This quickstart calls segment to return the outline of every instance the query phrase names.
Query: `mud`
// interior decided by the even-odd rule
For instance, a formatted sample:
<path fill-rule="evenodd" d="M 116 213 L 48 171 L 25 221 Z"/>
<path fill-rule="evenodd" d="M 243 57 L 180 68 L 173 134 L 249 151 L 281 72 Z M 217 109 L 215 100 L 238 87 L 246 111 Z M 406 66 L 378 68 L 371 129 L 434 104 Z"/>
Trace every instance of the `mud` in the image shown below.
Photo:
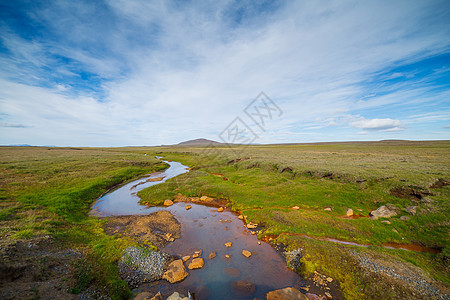
<path fill-rule="evenodd" d="M 429 192 L 417 187 L 411 188 L 413 187 L 395 187 L 390 190 L 390 194 L 397 197 L 405 199 L 420 201 L 421 200 L 426 196 L 433 195 L 431 192 Z"/>
<path fill-rule="evenodd" d="M 181 225 L 171 212 L 167 211 L 158 211 L 149 215 L 134 215 L 126 216 L 110 217 L 108 222 L 104 226 L 106 233 L 110 235 L 119 235 L 131 237 L 140 243 L 144 244 L 149 242 L 159 248 L 161 248 L 165 246 L 176 239 L 180 238 L 181 229 Z"/>

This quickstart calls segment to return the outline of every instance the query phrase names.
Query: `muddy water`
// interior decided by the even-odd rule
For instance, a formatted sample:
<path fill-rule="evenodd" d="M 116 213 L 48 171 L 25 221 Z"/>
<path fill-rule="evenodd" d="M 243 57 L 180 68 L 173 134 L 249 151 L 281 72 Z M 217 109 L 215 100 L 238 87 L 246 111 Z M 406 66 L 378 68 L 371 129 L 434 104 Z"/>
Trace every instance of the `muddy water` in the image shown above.
<path fill-rule="evenodd" d="M 161 250 L 178 256 L 191 255 L 197 250 L 202 249 L 202 257 L 205 261 L 204 268 L 196 270 L 188 270 L 189 275 L 183 282 L 171 285 L 164 280 L 141 286 L 140 291 L 146 290 L 168 292 L 176 289 L 185 294 L 187 289 L 195 293 L 199 299 L 252 299 L 256 298 L 263 299 L 267 292 L 277 289 L 288 287 L 300 288 L 306 284 L 301 277 L 287 268 L 283 258 L 268 244 L 262 241 L 259 246 L 257 237 L 247 230 L 244 224 L 236 215 L 229 211 L 218 213 L 216 208 L 190 203 L 192 207 L 189 211 L 185 209 L 186 203 L 177 203 L 169 207 L 154 207 L 148 208 L 138 204 L 139 198 L 135 193 L 145 188 L 165 181 L 178 175 L 188 172 L 187 167 L 177 162 L 166 162 L 171 165 L 165 172 L 159 173 L 126 184 L 101 197 L 93 207 L 93 213 L 102 216 L 141 214 L 148 214 L 161 210 L 167 210 L 173 213 L 182 225 L 181 232 L 181 237 Z M 252 253 L 251 258 L 246 258 L 241 253 L 245 249 Z M 146 182 L 150 178 L 165 177 L 160 181 Z M 209 254 L 214 251 L 217 256 L 212 259 L 208 259 Z M 224 244 L 231 241 L 232 245 L 229 249 Z M 314 292 L 316 288 L 312 287 L 310 291 Z M 230 258 L 224 256 L 229 254 Z"/>
<path fill-rule="evenodd" d="M 259 246 L 257 237 L 246 229 L 242 221 L 238 219 L 236 215 L 228 211 L 218 213 L 216 208 L 193 204 L 190 210 L 185 209 L 186 203 L 177 203 L 166 209 L 173 213 L 182 225 L 181 238 L 165 247 L 162 251 L 179 256 L 191 255 L 197 250 L 202 249 L 202 257 L 205 261 L 205 266 L 198 270 L 189 270 L 190 275 L 182 282 L 174 286 L 182 291 L 188 289 L 196 293 L 198 299 L 252 299 L 256 298 L 263 299 L 267 292 L 285 287 L 292 286 L 298 289 L 306 284 L 298 275 L 287 268 L 284 261 L 269 244 L 262 242 Z M 252 253 L 251 258 L 246 258 L 241 253 L 245 249 Z M 215 252 L 217 256 L 211 259 L 207 258 L 211 252 Z M 151 289 L 153 285 L 142 286 L 141 290 Z M 230 241 L 233 245 L 228 248 L 223 244 Z M 246 288 L 237 287 L 245 282 Z M 224 256 L 229 254 L 230 258 Z"/>

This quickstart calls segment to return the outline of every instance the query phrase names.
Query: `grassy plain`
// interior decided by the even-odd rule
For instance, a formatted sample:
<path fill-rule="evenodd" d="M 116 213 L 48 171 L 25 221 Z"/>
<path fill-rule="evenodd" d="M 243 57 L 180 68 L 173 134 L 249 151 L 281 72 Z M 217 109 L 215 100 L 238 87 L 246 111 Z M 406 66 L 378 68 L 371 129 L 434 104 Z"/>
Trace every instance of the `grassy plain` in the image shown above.
<path fill-rule="evenodd" d="M 355 247 L 354 251 L 367 252 L 410 263 L 421 268 L 432 278 L 446 285 L 450 283 L 448 262 L 450 249 L 449 234 L 450 186 L 433 189 L 429 188 L 437 179 L 450 179 L 450 143 L 446 141 L 440 142 L 391 142 L 253 146 L 245 148 L 217 148 L 213 151 L 202 148 L 159 148 L 156 152 L 168 159 L 179 161 L 193 168 L 191 172 L 170 180 L 166 184 L 154 186 L 138 193 L 143 202 L 152 205 L 174 197 L 178 193 L 188 196 L 200 196 L 205 195 L 226 199 L 234 209 L 247 216 L 249 221 L 261 224 L 258 238 L 282 236 L 271 242 L 282 242 L 292 247 L 301 245 L 305 250 L 305 262 L 303 272 L 307 275 L 317 270 L 338 279 L 345 296 L 349 298 L 369 297 L 375 295 L 384 295 L 395 298 L 414 295 L 401 287 L 392 290 L 392 284 L 381 280 L 374 282 L 368 273 L 355 267 L 354 259 L 346 249 L 353 248 L 329 242 L 313 240 L 301 235 L 305 235 L 315 238 L 331 238 L 373 246 L 366 248 Z M 389 202 L 399 208 L 399 215 L 389 219 L 390 224 L 364 217 L 353 219 L 343 218 L 350 207 L 357 215 L 368 216 L 369 212 Z M 406 244 L 417 244 L 442 251 L 438 254 L 386 249 L 380 246 L 387 243 Z M 419 194 L 406 195 L 402 198 L 390 194 L 396 188 L 411 189 Z M 410 215 L 403 209 L 413 205 L 417 205 L 417 215 Z M 407 216 L 410 220 L 400 220 L 400 216 Z M 292 206 L 299 206 L 300 210 L 292 210 Z M 325 207 L 331 207 L 333 211 L 324 211 Z"/>
<path fill-rule="evenodd" d="M 405 287 L 396 285 L 384 277 L 377 277 L 358 266 L 353 253 L 376 255 L 388 260 L 403 262 L 417 267 L 431 278 L 446 287 L 450 284 L 449 258 L 450 254 L 449 232 L 450 186 L 430 189 L 437 179 L 450 179 L 450 142 L 391 142 L 253 146 L 244 148 L 218 147 L 214 149 L 199 147 L 182 147 L 74 148 L 0 147 L 0 200 L 0 236 L 2 244 L 31 239 L 44 235 L 52 235 L 63 247 L 80 249 L 84 256 L 74 265 L 77 277 L 72 292 L 80 292 L 92 284 L 105 288 L 113 298 L 125 298 L 131 294 L 125 283 L 118 278 L 116 263 L 125 247 L 134 243 L 131 239 L 106 236 L 102 228 L 102 220 L 89 217 L 88 212 L 95 199 L 111 187 L 140 175 L 165 168 L 153 155 L 161 155 L 170 160 L 179 161 L 193 168 L 190 172 L 169 180 L 165 183 L 141 191 L 139 195 L 146 204 L 155 205 L 180 193 L 186 196 L 208 196 L 226 199 L 233 209 L 247 216 L 249 221 L 260 224 L 258 238 L 273 237 L 272 243 L 283 243 L 290 248 L 302 247 L 304 251 L 302 273 L 307 276 L 317 271 L 336 279 L 345 297 L 350 299 L 373 298 L 383 295 L 387 298 L 414 298 L 413 292 Z M 352 208 L 356 214 L 367 216 L 371 210 L 388 203 L 399 207 L 400 215 L 389 219 L 391 225 L 364 217 L 353 219 L 343 218 L 348 208 Z M 385 243 L 416 244 L 441 250 L 441 254 L 421 253 L 380 247 Z M 306 238 L 302 234 L 317 238 L 332 238 L 373 246 L 366 248 L 339 245 L 331 242 Z M 413 195 L 402 198 L 391 195 L 390 190 L 400 188 L 409 188 L 424 195 L 419 199 Z M 416 215 L 410 215 L 402 209 L 413 204 L 418 206 Z M 410 220 L 400 220 L 399 216 L 408 216 Z M 299 206 L 300 210 L 291 210 L 292 206 Z M 333 211 L 325 211 L 324 207 L 331 207 Z"/>
<path fill-rule="evenodd" d="M 82 253 L 79 260 L 75 261 L 72 267 L 76 277 L 71 292 L 80 293 L 93 283 L 114 298 L 125 298 L 131 295 L 127 284 L 119 278 L 116 263 L 120 257 L 122 249 L 135 242 L 125 238 L 116 238 L 106 235 L 102 227 L 103 220 L 89 217 L 88 213 L 95 199 L 111 187 L 140 175 L 166 168 L 166 165 L 152 157 L 134 153 L 117 152 L 113 149 L 23 147 L 22 147 L 0 147 L 0 208 L 0 241 L 2 248 L 23 240 L 31 242 L 43 236 L 52 236 L 55 240 L 54 244 L 64 249 L 74 248 Z"/>

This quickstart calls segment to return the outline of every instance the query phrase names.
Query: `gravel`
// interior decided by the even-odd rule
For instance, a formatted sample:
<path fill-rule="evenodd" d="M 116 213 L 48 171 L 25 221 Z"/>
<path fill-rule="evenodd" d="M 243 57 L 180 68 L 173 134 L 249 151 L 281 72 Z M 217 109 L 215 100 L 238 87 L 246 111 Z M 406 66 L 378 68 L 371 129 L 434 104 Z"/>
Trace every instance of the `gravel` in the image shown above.
<path fill-rule="evenodd" d="M 365 255 L 360 254 L 355 251 L 354 254 L 359 260 L 362 267 L 370 271 L 386 276 L 390 277 L 398 281 L 403 281 L 412 288 L 419 293 L 424 296 L 432 297 L 434 299 L 441 299 L 450 300 L 450 296 L 447 294 L 442 294 L 440 290 L 431 284 L 421 276 L 411 270 L 404 268 L 399 269 L 394 267 L 389 267 L 381 265 L 372 259 Z"/>
<path fill-rule="evenodd" d="M 119 262 L 119 273 L 122 279 L 123 279 L 128 283 L 130 287 L 136 287 L 143 283 L 155 281 L 161 279 L 163 275 L 165 265 L 169 256 L 168 254 L 150 250 L 145 248 L 133 247 L 129 247 L 124 252 L 124 254 Z"/>
<path fill-rule="evenodd" d="M 301 265 L 301 259 L 303 256 L 302 251 L 304 250 L 300 249 L 295 249 L 291 251 L 286 251 L 285 253 L 288 264 L 293 270 L 297 270 Z"/>

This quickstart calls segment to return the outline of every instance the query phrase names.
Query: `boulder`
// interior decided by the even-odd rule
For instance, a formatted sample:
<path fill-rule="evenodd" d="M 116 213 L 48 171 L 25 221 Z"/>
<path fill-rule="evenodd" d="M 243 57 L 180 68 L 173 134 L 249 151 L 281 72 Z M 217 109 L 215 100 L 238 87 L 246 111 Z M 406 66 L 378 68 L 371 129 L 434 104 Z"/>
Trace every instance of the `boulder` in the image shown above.
<path fill-rule="evenodd" d="M 173 205 L 173 201 L 169 199 L 168 199 L 164 201 L 164 206 L 169 206 Z"/>
<path fill-rule="evenodd" d="M 377 209 L 370 212 L 371 219 L 385 218 L 389 218 L 397 215 L 398 214 L 397 211 L 399 209 L 394 206 L 389 204 L 381 206 Z"/>
<path fill-rule="evenodd" d="M 246 250 L 242 250 L 242 254 L 247 258 L 251 257 L 251 255 L 252 255 L 250 251 Z"/>
<path fill-rule="evenodd" d="M 346 213 L 347 216 L 349 217 L 354 215 L 354 213 L 352 209 L 350 208 L 349 208 Z"/>
<path fill-rule="evenodd" d="M 190 270 L 199 269 L 203 267 L 204 265 L 204 260 L 201 258 L 194 258 L 190 264 L 189 263 L 188 267 Z"/>
<path fill-rule="evenodd" d="M 307 296 L 301 293 L 301 292 L 294 288 L 289 287 L 283 289 L 272 291 L 268 293 L 267 292 L 266 299 L 269 300 L 292 300 L 296 299 L 303 300 L 308 300 Z"/>
<path fill-rule="evenodd" d="M 410 207 L 406 207 L 405 210 L 407 212 L 412 215 L 415 215 L 417 212 L 417 206 L 408 206 Z"/>
<path fill-rule="evenodd" d="M 179 282 L 185 279 L 188 275 L 188 274 L 181 259 L 173 261 L 169 264 L 168 269 L 165 273 L 164 273 L 162 278 L 166 280 L 171 283 L 174 283 Z"/>

